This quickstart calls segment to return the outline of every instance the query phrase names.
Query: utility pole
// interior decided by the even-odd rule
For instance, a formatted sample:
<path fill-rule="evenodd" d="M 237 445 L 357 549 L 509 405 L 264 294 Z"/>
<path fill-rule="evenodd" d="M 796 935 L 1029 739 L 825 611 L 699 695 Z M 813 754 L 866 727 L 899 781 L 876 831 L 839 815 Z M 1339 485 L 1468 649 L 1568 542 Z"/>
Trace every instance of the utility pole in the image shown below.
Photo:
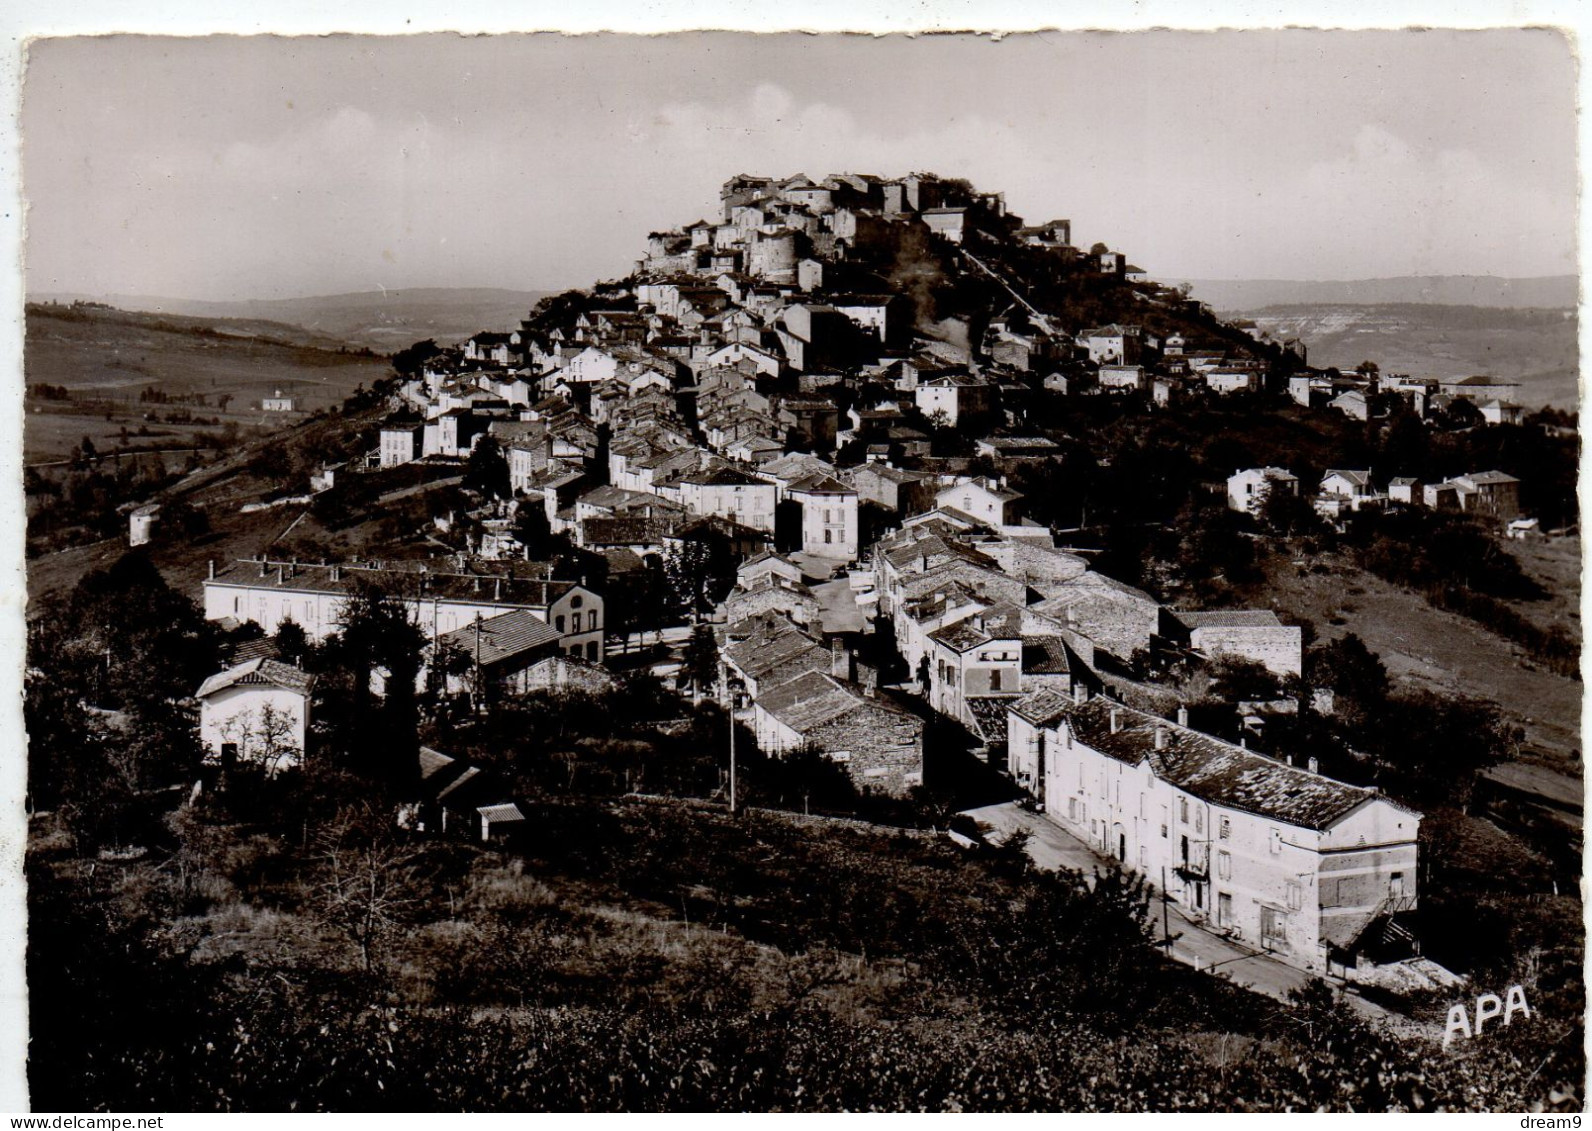
<path fill-rule="evenodd" d="M 732 816 L 737 813 L 736 778 L 736 746 L 734 709 L 735 697 L 727 671 L 725 681 L 729 733 L 730 776 L 729 781 L 729 809 Z"/>

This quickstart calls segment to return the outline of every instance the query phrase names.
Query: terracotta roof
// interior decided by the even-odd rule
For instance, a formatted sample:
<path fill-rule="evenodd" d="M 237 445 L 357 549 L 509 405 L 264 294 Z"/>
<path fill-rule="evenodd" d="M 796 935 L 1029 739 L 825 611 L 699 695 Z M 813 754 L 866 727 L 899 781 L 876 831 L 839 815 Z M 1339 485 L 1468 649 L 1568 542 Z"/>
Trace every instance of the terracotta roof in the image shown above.
<path fill-rule="evenodd" d="M 1041 688 L 1023 697 L 1014 703 L 1009 703 L 1008 709 L 1035 726 L 1047 726 L 1063 717 L 1074 704 L 1074 698 L 1052 688 Z"/>
<path fill-rule="evenodd" d="M 254 659 L 211 676 L 198 689 L 195 696 L 202 699 L 234 686 L 245 685 L 275 686 L 307 696 L 313 685 L 315 677 L 298 668 L 264 657 Z"/>
<path fill-rule="evenodd" d="M 561 635 L 553 627 L 523 609 L 477 621 L 438 637 L 435 647 L 439 649 L 450 646 L 462 650 L 486 667 L 531 654 L 556 644 Z"/>
<path fill-rule="evenodd" d="M 1062 637 L 1053 635 L 1023 635 L 1022 669 L 1023 675 L 1036 674 L 1068 674 L 1072 670 L 1067 649 Z"/>
<path fill-rule="evenodd" d="M 895 716 L 907 723 L 917 722 L 914 717 L 882 700 L 867 698 L 858 691 L 822 671 L 812 671 L 761 693 L 757 702 L 766 712 L 799 734 L 805 734 L 818 727 L 838 720 L 857 711 L 866 711 Z"/>

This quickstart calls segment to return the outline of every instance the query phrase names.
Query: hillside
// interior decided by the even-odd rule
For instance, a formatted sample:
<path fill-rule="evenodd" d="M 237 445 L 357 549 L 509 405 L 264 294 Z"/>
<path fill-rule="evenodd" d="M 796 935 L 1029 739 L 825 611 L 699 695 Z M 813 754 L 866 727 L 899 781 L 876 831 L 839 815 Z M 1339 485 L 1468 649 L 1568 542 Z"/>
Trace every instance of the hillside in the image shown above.
<path fill-rule="evenodd" d="M 1272 305 L 1382 304 L 1428 304 L 1509 308 L 1574 308 L 1578 302 L 1578 279 L 1572 275 L 1525 278 L 1503 278 L 1491 276 L 1411 276 L 1343 281 L 1269 280 L 1190 280 L 1194 296 L 1229 315 Z"/>
<path fill-rule="evenodd" d="M 541 835 L 505 854 L 445 839 L 397 856 L 390 840 L 376 838 L 384 890 L 411 901 L 400 929 L 384 929 L 364 969 L 347 935 L 318 911 L 316 859 L 290 830 L 183 813 L 170 826 L 180 871 L 147 861 L 96 869 L 68 859 L 44 822 L 35 831 L 30 987 L 54 1006 L 36 1020 L 30 1082 L 40 1107 L 122 1105 L 185 1110 L 265 1110 L 292 1096 L 299 1110 L 891 1110 L 1458 1109 L 1496 1104 L 1524 1108 L 1574 1068 L 1556 1065 L 1544 1080 L 1526 1074 L 1548 1047 L 1543 1026 L 1520 1026 L 1466 1058 L 1431 1057 L 1429 1044 L 1374 1031 L 1320 990 L 1291 1011 L 1165 960 L 1154 944 L 1157 924 L 1143 887 L 1114 876 L 1044 875 L 956 850 L 947 840 L 759 811 L 732 820 L 715 807 L 687 803 L 546 798 L 530 806 Z M 185 908 L 183 948 L 125 909 L 164 902 Z M 89 1008 L 122 1024 L 80 1026 Z M 1568 898 L 1553 910 L 1573 930 Z"/>
<path fill-rule="evenodd" d="M 122 309 L 212 319 L 264 320 L 291 325 L 338 342 L 389 353 L 422 339 L 433 338 L 448 345 L 482 329 L 516 325 L 546 292 L 487 288 L 414 288 L 271 300 L 217 301 L 134 295 L 35 295 L 36 301 L 88 299 L 105 302 Z"/>
<path fill-rule="evenodd" d="M 1276 305 L 1234 312 L 1229 316 L 1247 318 L 1276 339 L 1301 338 L 1307 345 L 1312 366 L 1350 369 L 1367 359 L 1377 362 L 1383 372 L 1445 377 L 1485 374 L 1520 379 L 1525 385 L 1521 401 L 1531 408 L 1546 404 L 1573 411 L 1579 403 L 1578 323 L 1572 310 L 1439 305 L 1406 303 L 1351 305 Z"/>
<path fill-rule="evenodd" d="M 86 435 L 101 452 L 132 441 L 142 448 L 194 445 L 197 431 L 232 423 L 245 430 L 282 427 L 303 413 L 340 405 L 357 386 L 370 384 L 388 372 L 387 362 L 329 335 L 270 320 L 145 314 L 112 309 L 29 305 L 26 315 L 24 373 L 27 386 L 52 386 L 51 396 L 29 396 L 24 434 L 24 458 L 30 465 L 62 460 Z M 298 413 L 263 413 L 258 403 L 278 390 L 295 400 Z"/>

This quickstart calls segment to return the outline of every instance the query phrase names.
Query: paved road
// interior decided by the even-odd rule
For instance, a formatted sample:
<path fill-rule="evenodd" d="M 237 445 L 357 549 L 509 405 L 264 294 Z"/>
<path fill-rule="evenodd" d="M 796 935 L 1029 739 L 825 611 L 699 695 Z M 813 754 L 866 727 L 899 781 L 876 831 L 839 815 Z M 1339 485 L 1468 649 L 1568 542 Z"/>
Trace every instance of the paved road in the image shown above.
<path fill-rule="evenodd" d="M 1206 930 L 1190 921 L 1175 902 L 1165 906 L 1166 923 L 1174 939 L 1169 953 L 1176 960 L 1200 970 L 1213 972 L 1251 990 L 1285 1002 L 1290 992 L 1309 983 L 1311 975 Z M 966 814 L 1000 835 L 1023 829 L 1029 832 L 1028 852 L 1038 867 L 1049 870 L 1064 868 L 1090 873 L 1108 861 L 1056 824 L 1011 802 L 968 810 Z M 1348 987 L 1347 1000 L 1365 1016 L 1407 1027 L 1408 1020 L 1364 999 Z M 1159 925 L 1163 912 L 1159 900 L 1153 908 Z M 1342 983 L 1334 979 L 1332 984 L 1345 989 Z"/>

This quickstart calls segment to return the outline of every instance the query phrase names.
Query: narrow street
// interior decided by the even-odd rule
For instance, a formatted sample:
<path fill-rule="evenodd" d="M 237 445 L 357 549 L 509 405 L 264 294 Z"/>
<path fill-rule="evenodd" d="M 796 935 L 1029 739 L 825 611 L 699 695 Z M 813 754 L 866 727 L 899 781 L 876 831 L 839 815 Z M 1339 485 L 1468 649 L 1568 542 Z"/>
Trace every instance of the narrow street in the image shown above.
<path fill-rule="evenodd" d="M 1175 961 L 1221 976 L 1240 986 L 1281 1001 L 1310 981 L 1312 975 L 1209 931 L 1189 920 L 1175 902 L 1162 902 L 1157 895 L 1153 908 L 1158 938 L 1168 931 L 1174 938 L 1168 952 Z M 999 837 L 1022 829 L 1030 834 L 1027 850 L 1035 865 L 1044 870 L 1071 869 L 1088 874 L 1111 863 L 1055 823 L 1012 802 L 966 810 L 966 814 Z M 1410 1032 L 1416 1028 L 1410 1019 L 1362 998 L 1354 988 L 1338 979 L 1327 979 L 1332 986 L 1345 992 L 1345 1000 L 1366 1017 Z"/>

